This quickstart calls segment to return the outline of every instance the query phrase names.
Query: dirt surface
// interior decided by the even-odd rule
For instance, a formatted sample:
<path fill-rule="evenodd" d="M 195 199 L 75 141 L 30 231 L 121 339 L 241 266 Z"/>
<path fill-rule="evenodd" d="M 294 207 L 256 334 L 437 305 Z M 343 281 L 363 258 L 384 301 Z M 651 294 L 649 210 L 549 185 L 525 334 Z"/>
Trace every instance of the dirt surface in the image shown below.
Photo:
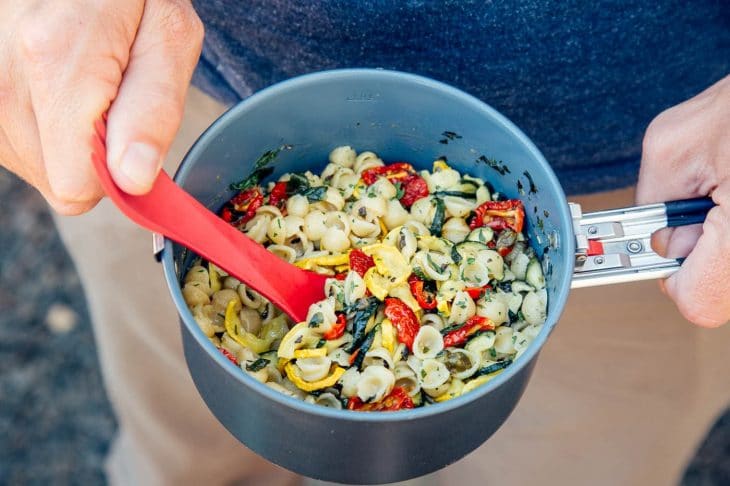
<path fill-rule="evenodd" d="M 0 168 L 0 338 L 0 484 L 18 485 L 33 484 L 104 484 L 103 461 L 116 426 L 101 380 L 91 328 L 80 282 L 71 262 L 58 237 L 44 201 L 36 192 Z M 730 485 L 730 412 L 720 419 L 705 441 L 685 475 L 682 485 Z"/>

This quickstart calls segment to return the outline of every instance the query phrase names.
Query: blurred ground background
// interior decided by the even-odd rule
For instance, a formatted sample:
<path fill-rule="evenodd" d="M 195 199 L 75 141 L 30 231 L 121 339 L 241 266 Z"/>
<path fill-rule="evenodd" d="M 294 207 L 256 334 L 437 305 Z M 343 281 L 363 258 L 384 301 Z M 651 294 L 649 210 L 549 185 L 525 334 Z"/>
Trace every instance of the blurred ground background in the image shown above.
<path fill-rule="evenodd" d="M 99 373 L 93 338 L 80 282 L 56 232 L 44 202 L 36 192 L 0 168 L 0 485 L 53 484 L 104 485 L 103 462 L 115 424 Z M 716 422 L 682 480 L 682 486 L 730 486 L 730 412 Z"/>

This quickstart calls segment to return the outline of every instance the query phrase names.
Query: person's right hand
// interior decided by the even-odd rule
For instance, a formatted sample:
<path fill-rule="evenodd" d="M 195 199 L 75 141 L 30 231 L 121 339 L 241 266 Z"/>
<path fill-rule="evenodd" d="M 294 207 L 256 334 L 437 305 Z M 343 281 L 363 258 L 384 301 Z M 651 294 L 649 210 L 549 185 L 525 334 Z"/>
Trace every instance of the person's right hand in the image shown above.
<path fill-rule="evenodd" d="M 1 164 L 37 188 L 58 213 L 69 215 L 82 213 L 92 208 L 103 195 L 91 163 L 91 144 L 95 123 L 107 111 L 107 159 L 112 176 L 119 187 L 128 193 L 141 194 L 150 189 L 181 121 L 185 95 L 202 46 L 203 26 L 188 0 L 3 0 L 0 4 L 0 158 Z"/>

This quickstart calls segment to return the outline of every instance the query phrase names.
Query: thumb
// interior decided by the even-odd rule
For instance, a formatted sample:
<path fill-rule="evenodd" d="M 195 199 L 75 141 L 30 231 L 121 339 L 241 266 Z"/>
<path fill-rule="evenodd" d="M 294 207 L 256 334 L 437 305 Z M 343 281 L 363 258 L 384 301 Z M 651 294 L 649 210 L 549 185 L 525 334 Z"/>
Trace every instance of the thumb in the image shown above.
<path fill-rule="evenodd" d="M 730 252 L 730 242 L 727 236 L 727 229 L 730 225 L 730 185 L 719 187 L 712 195 L 718 205 L 709 211 L 703 227 L 703 232 L 697 241 L 696 245 L 684 262 L 679 271 L 665 281 L 665 291 L 677 304 L 680 311 L 689 321 L 704 327 L 716 327 L 726 322 L 730 316 L 730 265 L 728 265 L 727 256 Z"/>
<path fill-rule="evenodd" d="M 188 0 L 148 0 L 130 56 L 130 60 L 117 96 L 109 111 L 107 126 L 107 158 L 111 175 L 121 189 L 130 194 L 144 194 L 150 190 L 179 127 L 183 115 L 185 96 L 194 69 L 200 54 L 203 37 L 203 26 Z"/>

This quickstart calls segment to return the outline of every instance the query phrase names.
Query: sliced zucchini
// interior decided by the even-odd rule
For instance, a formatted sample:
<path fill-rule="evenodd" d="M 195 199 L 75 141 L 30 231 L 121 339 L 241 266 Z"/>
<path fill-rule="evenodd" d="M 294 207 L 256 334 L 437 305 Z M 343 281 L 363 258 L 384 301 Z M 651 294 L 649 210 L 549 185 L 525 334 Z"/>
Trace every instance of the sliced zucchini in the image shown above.
<path fill-rule="evenodd" d="M 475 241 L 464 241 L 455 245 L 454 249 L 459 256 L 460 260 L 466 260 L 470 258 L 474 258 L 475 259 L 480 251 L 488 250 L 488 248 L 485 244 Z"/>
<path fill-rule="evenodd" d="M 533 287 L 523 281 L 514 281 L 511 285 L 511 290 L 513 293 L 528 292 L 535 290 Z"/>
<path fill-rule="evenodd" d="M 479 242 L 485 244 L 492 240 L 494 235 L 494 231 L 489 227 L 480 227 L 472 230 L 465 240 L 470 241 L 474 241 Z"/>

